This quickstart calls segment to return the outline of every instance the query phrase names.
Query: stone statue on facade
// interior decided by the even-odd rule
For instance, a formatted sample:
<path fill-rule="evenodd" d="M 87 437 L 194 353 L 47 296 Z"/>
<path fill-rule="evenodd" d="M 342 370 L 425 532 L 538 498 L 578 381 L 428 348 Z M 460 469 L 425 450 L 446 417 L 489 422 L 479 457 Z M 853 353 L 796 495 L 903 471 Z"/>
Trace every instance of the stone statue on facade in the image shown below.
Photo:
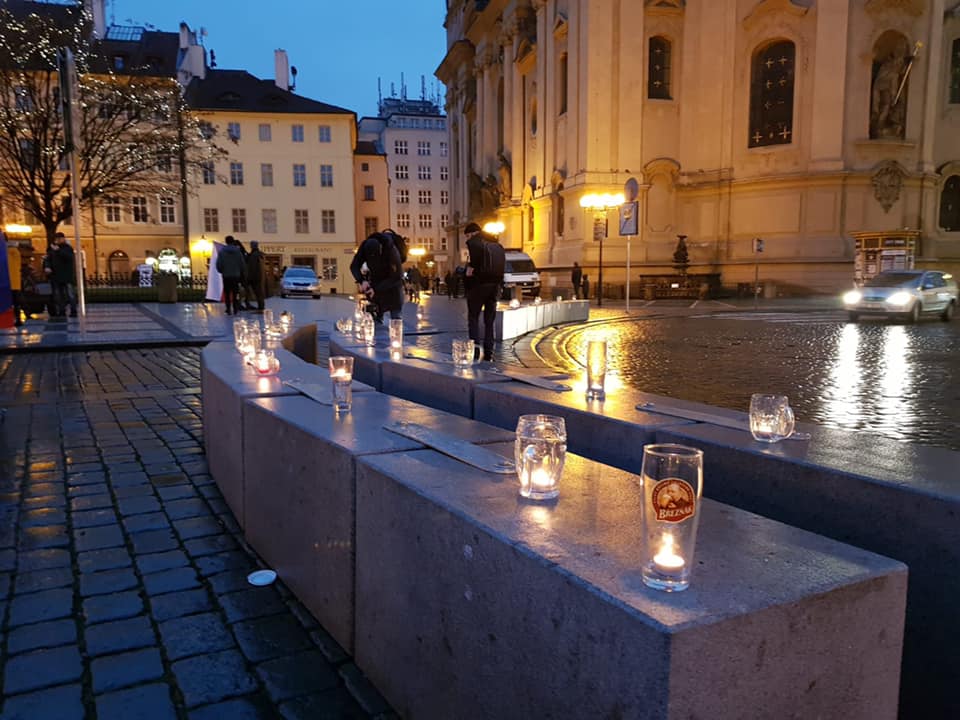
<path fill-rule="evenodd" d="M 870 138 L 905 138 L 906 98 L 905 93 L 900 94 L 900 86 L 910 58 L 902 47 L 897 47 L 885 58 L 880 63 L 875 74 L 871 93 Z"/>
<path fill-rule="evenodd" d="M 499 190 L 501 201 L 508 202 L 512 199 L 512 166 L 503 153 L 500 153 L 498 164 Z"/>
<path fill-rule="evenodd" d="M 483 202 L 482 191 L 484 184 L 483 180 L 477 172 L 471 170 L 468 177 L 469 216 L 473 218 L 478 217 L 482 212 L 482 206 Z"/>

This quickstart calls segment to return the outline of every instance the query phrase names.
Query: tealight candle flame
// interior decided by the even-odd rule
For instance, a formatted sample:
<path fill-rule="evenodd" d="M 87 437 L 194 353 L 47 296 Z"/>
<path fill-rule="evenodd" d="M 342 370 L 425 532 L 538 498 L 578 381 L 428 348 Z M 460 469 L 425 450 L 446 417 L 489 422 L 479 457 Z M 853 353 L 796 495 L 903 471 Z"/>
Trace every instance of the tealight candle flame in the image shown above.
<path fill-rule="evenodd" d="M 685 564 L 685 560 L 674 552 L 674 540 L 672 535 L 667 534 L 663 538 L 660 550 L 653 558 L 655 565 L 662 570 L 673 571 L 680 570 Z"/>
<path fill-rule="evenodd" d="M 552 487 L 553 483 L 551 475 L 544 468 L 539 468 L 530 473 L 530 482 L 532 486 L 542 489 Z"/>

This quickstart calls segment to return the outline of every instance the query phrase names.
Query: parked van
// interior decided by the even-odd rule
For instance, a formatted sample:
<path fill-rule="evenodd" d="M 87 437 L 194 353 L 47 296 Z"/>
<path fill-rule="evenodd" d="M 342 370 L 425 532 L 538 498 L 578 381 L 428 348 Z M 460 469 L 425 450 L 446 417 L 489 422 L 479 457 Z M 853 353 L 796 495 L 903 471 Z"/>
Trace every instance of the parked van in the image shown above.
<path fill-rule="evenodd" d="M 513 250 L 505 250 L 505 267 L 503 284 L 504 288 L 517 287 L 517 296 L 524 294 L 532 296 L 539 296 L 541 287 L 540 275 L 531 257 L 524 252 Z"/>

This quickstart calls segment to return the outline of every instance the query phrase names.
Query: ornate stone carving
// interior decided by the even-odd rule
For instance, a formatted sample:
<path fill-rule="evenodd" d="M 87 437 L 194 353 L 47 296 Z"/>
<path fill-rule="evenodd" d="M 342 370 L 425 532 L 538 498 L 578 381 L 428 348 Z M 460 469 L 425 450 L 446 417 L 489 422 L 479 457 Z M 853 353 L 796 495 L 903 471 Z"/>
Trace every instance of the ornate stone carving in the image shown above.
<path fill-rule="evenodd" d="M 682 10 L 686 4 L 686 0 L 646 0 L 645 5 L 649 8 L 677 9 Z"/>
<path fill-rule="evenodd" d="M 797 17 L 801 17 L 807 14 L 809 10 L 809 0 L 760 0 L 754 7 L 745 17 L 743 21 L 743 25 L 746 29 L 750 29 L 754 25 L 763 17 L 768 14 L 781 15 L 791 15 Z"/>
<path fill-rule="evenodd" d="M 887 11 L 900 12 L 904 12 L 915 17 L 919 16 L 923 13 L 926 0 L 866 0 L 865 9 L 872 14 L 879 14 Z"/>
<path fill-rule="evenodd" d="M 899 199 L 906 173 L 897 162 L 889 160 L 878 165 L 872 177 L 872 182 L 874 189 L 874 196 L 887 213 Z"/>
<path fill-rule="evenodd" d="M 501 201 L 509 201 L 512 197 L 512 168 L 510 163 L 504 154 L 500 153 L 498 157 L 498 174 L 499 178 L 498 187 Z"/>

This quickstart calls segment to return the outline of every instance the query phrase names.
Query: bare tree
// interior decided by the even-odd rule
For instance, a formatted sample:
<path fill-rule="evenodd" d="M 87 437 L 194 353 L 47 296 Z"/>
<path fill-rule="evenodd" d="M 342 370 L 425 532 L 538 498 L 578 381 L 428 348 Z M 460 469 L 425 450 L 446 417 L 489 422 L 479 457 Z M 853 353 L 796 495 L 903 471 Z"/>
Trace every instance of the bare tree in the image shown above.
<path fill-rule="evenodd" d="M 77 127 L 81 202 L 102 197 L 127 198 L 144 195 L 168 196 L 176 201 L 184 192 L 190 168 L 210 163 L 226 153 L 212 142 L 212 133 L 194 116 L 190 114 L 176 80 L 149 67 L 114 68 L 90 36 L 90 20 L 81 5 L 19 3 L 17 10 L 0 6 L 0 188 L 8 206 L 19 207 L 36 217 L 51 240 L 60 224 L 72 216 L 67 151 L 57 69 L 57 49 L 69 47 L 76 57 L 79 85 L 74 123 Z"/>

